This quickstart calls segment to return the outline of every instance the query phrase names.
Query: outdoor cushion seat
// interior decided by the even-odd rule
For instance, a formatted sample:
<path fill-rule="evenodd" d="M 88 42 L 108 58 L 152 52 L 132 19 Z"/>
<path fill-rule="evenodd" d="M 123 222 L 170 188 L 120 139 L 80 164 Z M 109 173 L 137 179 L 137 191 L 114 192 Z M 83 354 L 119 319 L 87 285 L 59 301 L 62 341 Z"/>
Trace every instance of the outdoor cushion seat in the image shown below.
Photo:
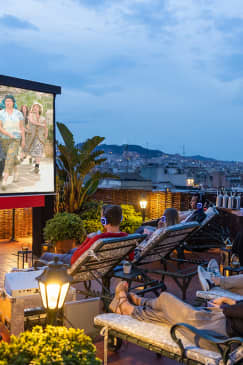
<path fill-rule="evenodd" d="M 197 274 L 197 270 L 193 267 L 189 269 L 188 268 L 182 269 L 178 267 L 176 271 L 169 272 L 166 266 L 169 261 L 177 262 L 177 264 L 183 264 L 182 260 L 175 260 L 170 257 L 174 250 L 184 243 L 184 239 L 200 226 L 198 222 L 189 222 L 187 223 L 182 223 L 165 228 L 157 229 L 149 238 L 142 241 L 135 250 L 135 258 L 133 262 L 133 267 L 130 274 L 125 274 L 122 269 L 118 270 L 114 274 L 115 277 L 128 281 L 129 289 L 133 283 L 141 283 L 145 284 L 146 288 L 139 292 L 144 294 L 148 290 L 154 291 L 155 295 L 158 295 L 158 290 L 165 290 L 164 280 L 165 276 L 170 276 L 180 288 L 182 292 L 183 299 L 185 299 L 187 289 L 193 276 Z M 159 260 L 164 266 L 163 270 L 144 267 L 142 265 L 151 263 Z M 150 274 L 154 274 L 160 278 L 153 283 L 153 278 Z M 202 261 L 198 262 L 193 261 L 193 264 L 202 264 Z M 186 263 L 190 263 L 188 259 Z"/>
<path fill-rule="evenodd" d="M 221 288 L 219 287 L 215 287 L 207 291 L 197 291 L 196 294 L 197 297 L 207 300 L 212 300 L 219 297 L 227 297 L 236 300 L 236 301 L 243 300 L 243 296 L 240 295 Z"/>
<path fill-rule="evenodd" d="M 72 264 L 68 270 L 68 273 L 73 276 L 75 281 L 85 281 L 94 279 L 94 273 L 100 277 L 103 277 L 109 272 L 117 265 L 138 245 L 138 241 L 144 238 L 146 235 L 136 234 L 131 234 L 124 237 L 114 237 L 110 238 L 100 239 L 94 242 L 90 248 L 86 251 Z"/>
<path fill-rule="evenodd" d="M 118 265 L 134 250 L 141 240 L 147 236 L 145 234 L 131 234 L 127 236 L 106 238 L 100 239 L 94 242 L 90 248 L 86 251 L 71 265 L 67 267 L 68 274 L 73 277 L 73 283 L 83 282 L 85 287 L 85 291 L 78 291 L 86 296 L 98 296 L 105 292 L 110 296 L 110 280 L 112 276 L 113 270 Z M 100 293 L 91 289 L 91 281 L 93 280 L 97 282 L 102 286 L 102 292 Z M 45 265 L 49 263 L 40 259 L 38 262 Z"/>
<path fill-rule="evenodd" d="M 165 228 L 160 228 L 153 232 L 153 233 L 149 239 L 145 239 L 138 245 L 137 250 L 139 251 L 139 255 L 135 259 L 134 263 L 144 264 L 148 262 L 152 262 L 166 258 L 168 254 L 172 253 L 186 238 L 189 235 L 194 231 L 201 226 L 196 222 L 189 222 L 187 223 L 181 223 Z"/>
<path fill-rule="evenodd" d="M 103 329 L 101 333 L 105 336 L 110 333 L 118 337 L 125 338 L 129 341 L 137 344 L 156 352 L 160 353 L 161 350 L 162 355 L 170 354 L 178 361 L 183 360 L 181 356 L 181 350 L 177 343 L 171 338 L 171 326 L 163 323 L 159 324 L 137 320 L 129 316 L 108 313 L 110 314 L 102 314 L 95 317 L 94 320 L 95 325 Z M 194 343 L 188 340 L 186 336 L 180 333 L 178 336 L 182 341 L 185 352 L 184 354 L 184 358 L 189 359 L 196 363 L 208 365 L 219 365 L 223 364 L 222 357 L 219 351 L 215 350 L 208 350 L 199 347 Z M 237 358 L 237 361 L 243 357 L 243 346 L 239 346 L 236 350 L 231 352 L 226 365 L 234 364 Z M 104 359 L 104 364 L 106 364 L 107 358 Z M 104 353 L 107 354 L 106 348 Z"/>

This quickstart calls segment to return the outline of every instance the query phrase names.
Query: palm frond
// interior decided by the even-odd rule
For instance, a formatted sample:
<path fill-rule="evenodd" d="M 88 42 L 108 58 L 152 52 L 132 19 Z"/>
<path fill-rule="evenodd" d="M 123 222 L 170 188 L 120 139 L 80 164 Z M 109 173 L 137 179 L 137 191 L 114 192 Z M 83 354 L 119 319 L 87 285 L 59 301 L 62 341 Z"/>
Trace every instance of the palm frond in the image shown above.
<path fill-rule="evenodd" d="M 100 143 L 104 141 L 104 137 L 95 136 L 92 138 L 88 139 L 82 144 L 75 146 L 73 135 L 65 125 L 61 123 L 58 123 L 58 128 L 65 144 L 57 144 L 58 151 L 57 156 L 56 169 L 60 183 L 59 185 L 58 198 L 60 205 L 59 209 L 61 210 L 65 205 L 65 209 L 70 212 L 79 212 L 82 208 L 82 204 L 97 190 L 100 179 L 111 176 L 113 174 L 101 173 L 94 168 L 107 160 L 101 157 L 104 151 L 96 150 L 96 148 Z M 88 175 L 89 177 L 84 185 L 84 182 L 87 177 Z"/>

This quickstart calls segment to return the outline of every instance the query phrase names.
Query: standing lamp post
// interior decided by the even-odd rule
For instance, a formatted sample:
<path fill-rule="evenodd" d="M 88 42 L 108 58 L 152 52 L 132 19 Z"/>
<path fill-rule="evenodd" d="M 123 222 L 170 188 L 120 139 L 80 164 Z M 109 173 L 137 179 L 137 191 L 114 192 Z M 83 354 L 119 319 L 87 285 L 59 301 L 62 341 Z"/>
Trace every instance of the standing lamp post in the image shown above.
<path fill-rule="evenodd" d="M 145 220 L 145 213 L 147 205 L 147 200 L 143 199 L 141 200 L 140 201 L 140 207 L 142 211 L 142 217 L 144 223 Z"/>
<path fill-rule="evenodd" d="M 62 310 L 63 305 L 69 288 L 72 281 L 72 276 L 68 275 L 64 264 L 55 257 L 53 261 L 49 263 L 48 267 L 40 276 L 36 278 L 39 283 L 39 287 L 43 305 L 47 312 L 47 324 L 55 325 L 56 321 L 57 313 Z"/>
<path fill-rule="evenodd" d="M 15 209 L 14 207 L 12 210 L 12 233 L 11 238 L 9 242 L 16 242 L 15 235 L 15 212 L 16 214 Z"/>

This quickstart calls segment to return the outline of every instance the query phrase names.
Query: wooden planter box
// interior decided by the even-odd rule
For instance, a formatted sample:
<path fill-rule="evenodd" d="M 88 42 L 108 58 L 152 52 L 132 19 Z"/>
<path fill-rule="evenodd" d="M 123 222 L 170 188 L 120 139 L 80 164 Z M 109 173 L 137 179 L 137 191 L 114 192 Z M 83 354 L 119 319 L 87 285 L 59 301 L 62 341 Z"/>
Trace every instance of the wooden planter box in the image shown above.
<path fill-rule="evenodd" d="M 76 247 L 76 240 L 74 239 L 69 239 L 67 240 L 57 241 L 55 247 L 55 253 L 61 254 L 66 253 L 73 248 Z"/>

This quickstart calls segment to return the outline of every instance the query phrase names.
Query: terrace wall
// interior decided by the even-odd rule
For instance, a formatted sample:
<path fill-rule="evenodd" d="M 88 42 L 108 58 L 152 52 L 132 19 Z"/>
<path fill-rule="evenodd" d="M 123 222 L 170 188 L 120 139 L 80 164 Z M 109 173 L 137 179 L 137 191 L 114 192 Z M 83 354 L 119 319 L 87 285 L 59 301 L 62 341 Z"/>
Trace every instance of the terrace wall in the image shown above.
<path fill-rule="evenodd" d="M 32 208 L 19 208 L 15 209 L 15 237 L 26 237 L 32 235 Z M 13 210 L 11 209 L 2 209 L 4 210 L 0 210 L 0 238 L 3 239 L 9 239 L 12 235 L 12 224 Z"/>
<path fill-rule="evenodd" d="M 118 189 L 99 189 L 94 196 L 94 199 L 102 201 L 107 204 L 130 204 L 134 206 L 136 210 L 140 210 L 139 202 L 142 197 L 146 197 L 148 203 L 146 211 L 146 217 L 149 219 L 157 218 L 161 216 L 166 208 L 173 207 L 181 211 L 189 209 L 189 204 L 191 197 L 190 193 L 182 192 L 170 192 L 161 191 L 155 192 L 142 190 L 126 189 L 116 190 Z M 15 211 L 15 237 L 26 237 L 32 235 L 32 208 L 17 208 Z M 9 239 L 12 234 L 12 223 L 13 209 L 0 210 L 0 239 Z M 215 202 L 215 196 L 205 196 Z"/>
<path fill-rule="evenodd" d="M 146 210 L 146 216 L 150 219 L 157 218 L 162 215 L 165 209 L 168 208 L 173 207 L 179 210 L 189 210 L 189 203 L 191 198 L 191 194 L 187 193 L 157 191 L 159 192 L 151 192 L 140 190 L 136 190 L 132 189 L 128 190 L 102 189 L 98 189 L 94 197 L 94 199 L 103 201 L 106 204 L 130 204 L 134 206 L 136 210 L 140 210 L 139 202 L 143 196 L 148 202 Z"/>

